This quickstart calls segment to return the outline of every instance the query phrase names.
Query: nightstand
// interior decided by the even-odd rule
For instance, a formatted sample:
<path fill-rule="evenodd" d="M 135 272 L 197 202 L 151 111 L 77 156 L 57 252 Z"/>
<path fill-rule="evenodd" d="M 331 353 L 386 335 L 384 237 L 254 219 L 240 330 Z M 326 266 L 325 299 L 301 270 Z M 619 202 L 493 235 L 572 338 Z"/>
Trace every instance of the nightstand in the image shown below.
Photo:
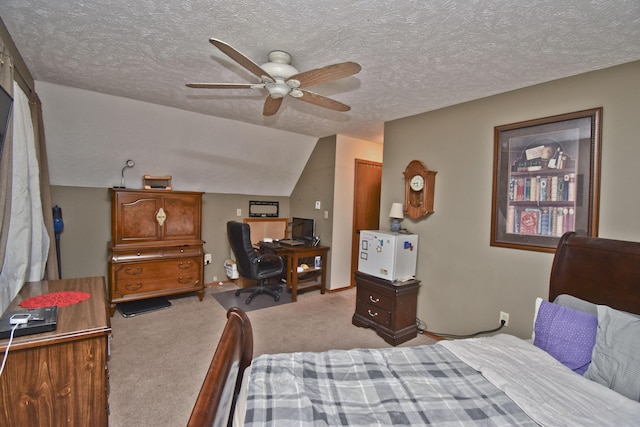
<path fill-rule="evenodd" d="M 403 282 L 393 282 L 356 271 L 355 276 L 357 288 L 356 308 L 352 320 L 353 325 L 361 327 L 368 327 L 374 329 L 385 341 L 394 346 L 409 340 L 417 336 L 416 314 L 417 306 L 417 297 L 420 281 L 413 279 Z"/>

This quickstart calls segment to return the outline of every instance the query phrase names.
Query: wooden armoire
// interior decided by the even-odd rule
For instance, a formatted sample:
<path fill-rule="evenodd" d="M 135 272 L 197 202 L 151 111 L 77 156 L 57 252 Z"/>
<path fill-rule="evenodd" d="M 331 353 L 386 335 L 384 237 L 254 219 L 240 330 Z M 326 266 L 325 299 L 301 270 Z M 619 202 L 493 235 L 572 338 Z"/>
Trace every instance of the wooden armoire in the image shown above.
<path fill-rule="evenodd" d="M 202 193 L 165 190 L 149 190 L 111 189 L 112 216 L 112 239 L 109 245 L 110 254 L 109 267 L 109 301 L 110 315 L 114 314 L 117 303 L 182 293 L 197 292 L 201 301 L 204 295 L 203 264 L 203 242 L 201 238 Z"/>

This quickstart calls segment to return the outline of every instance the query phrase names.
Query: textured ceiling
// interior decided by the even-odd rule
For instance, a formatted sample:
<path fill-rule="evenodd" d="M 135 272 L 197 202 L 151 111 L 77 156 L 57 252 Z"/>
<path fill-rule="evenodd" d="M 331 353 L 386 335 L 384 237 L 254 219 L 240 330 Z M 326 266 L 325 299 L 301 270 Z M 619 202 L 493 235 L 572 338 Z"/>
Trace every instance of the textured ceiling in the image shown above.
<path fill-rule="evenodd" d="M 640 59 L 640 1 L 619 0 L 433 1 L 343 0 L 305 1 L 297 0 L 243 1 L 195 0 L 85 0 L 81 2 L 61 1 L 1 0 L 0 13 L 35 79 L 42 81 L 233 119 L 316 137 L 338 134 L 374 141 L 382 141 L 383 122 L 523 87 Z M 360 74 L 314 87 L 314 91 L 352 106 L 351 112 L 337 113 L 287 97 L 278 115 L 266 119 L 261 115 L 265 94 L 259 91 L 189 89 L 185 82 L 253 82 L 257 79 L 207 42 L 211 36 L 227 42 L 259 64 L 265 63 L 268 51 L 278 49 L 291 53 L 295 68 L 302 71 L 344 61 L 354 61 L 363 65 Z"/>

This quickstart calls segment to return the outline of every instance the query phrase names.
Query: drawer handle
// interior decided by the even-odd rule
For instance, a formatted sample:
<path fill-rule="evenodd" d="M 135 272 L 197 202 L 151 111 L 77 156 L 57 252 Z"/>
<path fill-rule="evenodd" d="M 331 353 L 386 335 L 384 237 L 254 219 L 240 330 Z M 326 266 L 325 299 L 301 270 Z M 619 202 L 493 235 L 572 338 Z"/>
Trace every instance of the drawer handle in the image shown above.
<path fill-rule="evenodd" d="M 182 276 L 181 275 L 178 279 L 178 282 L 182 284 L 187 284 L 191 282 L 192 282 L 193 278 L 191 276 L 187 276 L 186 279 Z"/>
<path fill-rule="evenodd" d="M 375 312 L 376 313 L 372 312 L 369 308 L 368 313 L 370 317 L 375 317 L 379 315 L 377 314 L 379 313 Z"/>
<path fill-rule="evenodd" d="M 381 300 L 379 298 L 375 298 L 375 300 L 370 294 L 369 298 L 372 303 L 377 303 Z"/>
<path fill-rule="evenodd" d="M 140 266 L 136 266 L 134 267 L 128 267 L 125 269 L 125 273 L 129 275 L 134 275 L 141 274 L 143 270 Z"/>
<path fill-rule="evenodd" d="M 127 283 L 125 286 L 126 289 L 130 291 L 135 291 L 141 288 L 142 287 L 142 283 L 138 282 L 134 283 Z"/>
<path fill-rule="evenodd" d="M 191 261 L 187 261 L 187 262 L 180 261 L 178 264 L 178 267 L 182 269 L 190 269 L 192 266 L 193 265 Z"/>

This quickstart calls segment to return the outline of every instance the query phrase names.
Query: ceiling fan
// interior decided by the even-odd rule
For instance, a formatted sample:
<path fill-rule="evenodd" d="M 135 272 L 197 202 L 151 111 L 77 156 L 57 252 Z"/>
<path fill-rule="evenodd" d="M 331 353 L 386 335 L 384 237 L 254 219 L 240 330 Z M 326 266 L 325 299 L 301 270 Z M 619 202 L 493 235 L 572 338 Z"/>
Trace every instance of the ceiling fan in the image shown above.
<path fill-rule="evenodd" d="M 337 111 L 345 112 L 350 110 L 349 106 L 305 89 L 310 86 L 328 82 L 356 74 L 361 71 L 361 66 L 354 62 L 345 62 L 326 66 L 304 72 L 300 72 L 291 65 L 291 55 L 283 51 L 275 50 L 268 54 L 268 62 L 260 66 L 225 42 L 212 38 L 210 42 L 228 56 L 260 79 L 260 83 L 253 84 L 249 83 L 190 83 L 185 86 L 192 88 L 223 89 L 267 89 L 269 93 L 264 104 L 263 115 L 268 116 L 274 115 L 279 109 L 285 96 L 290 95 L 295 98 L 322 107 Z"/>

